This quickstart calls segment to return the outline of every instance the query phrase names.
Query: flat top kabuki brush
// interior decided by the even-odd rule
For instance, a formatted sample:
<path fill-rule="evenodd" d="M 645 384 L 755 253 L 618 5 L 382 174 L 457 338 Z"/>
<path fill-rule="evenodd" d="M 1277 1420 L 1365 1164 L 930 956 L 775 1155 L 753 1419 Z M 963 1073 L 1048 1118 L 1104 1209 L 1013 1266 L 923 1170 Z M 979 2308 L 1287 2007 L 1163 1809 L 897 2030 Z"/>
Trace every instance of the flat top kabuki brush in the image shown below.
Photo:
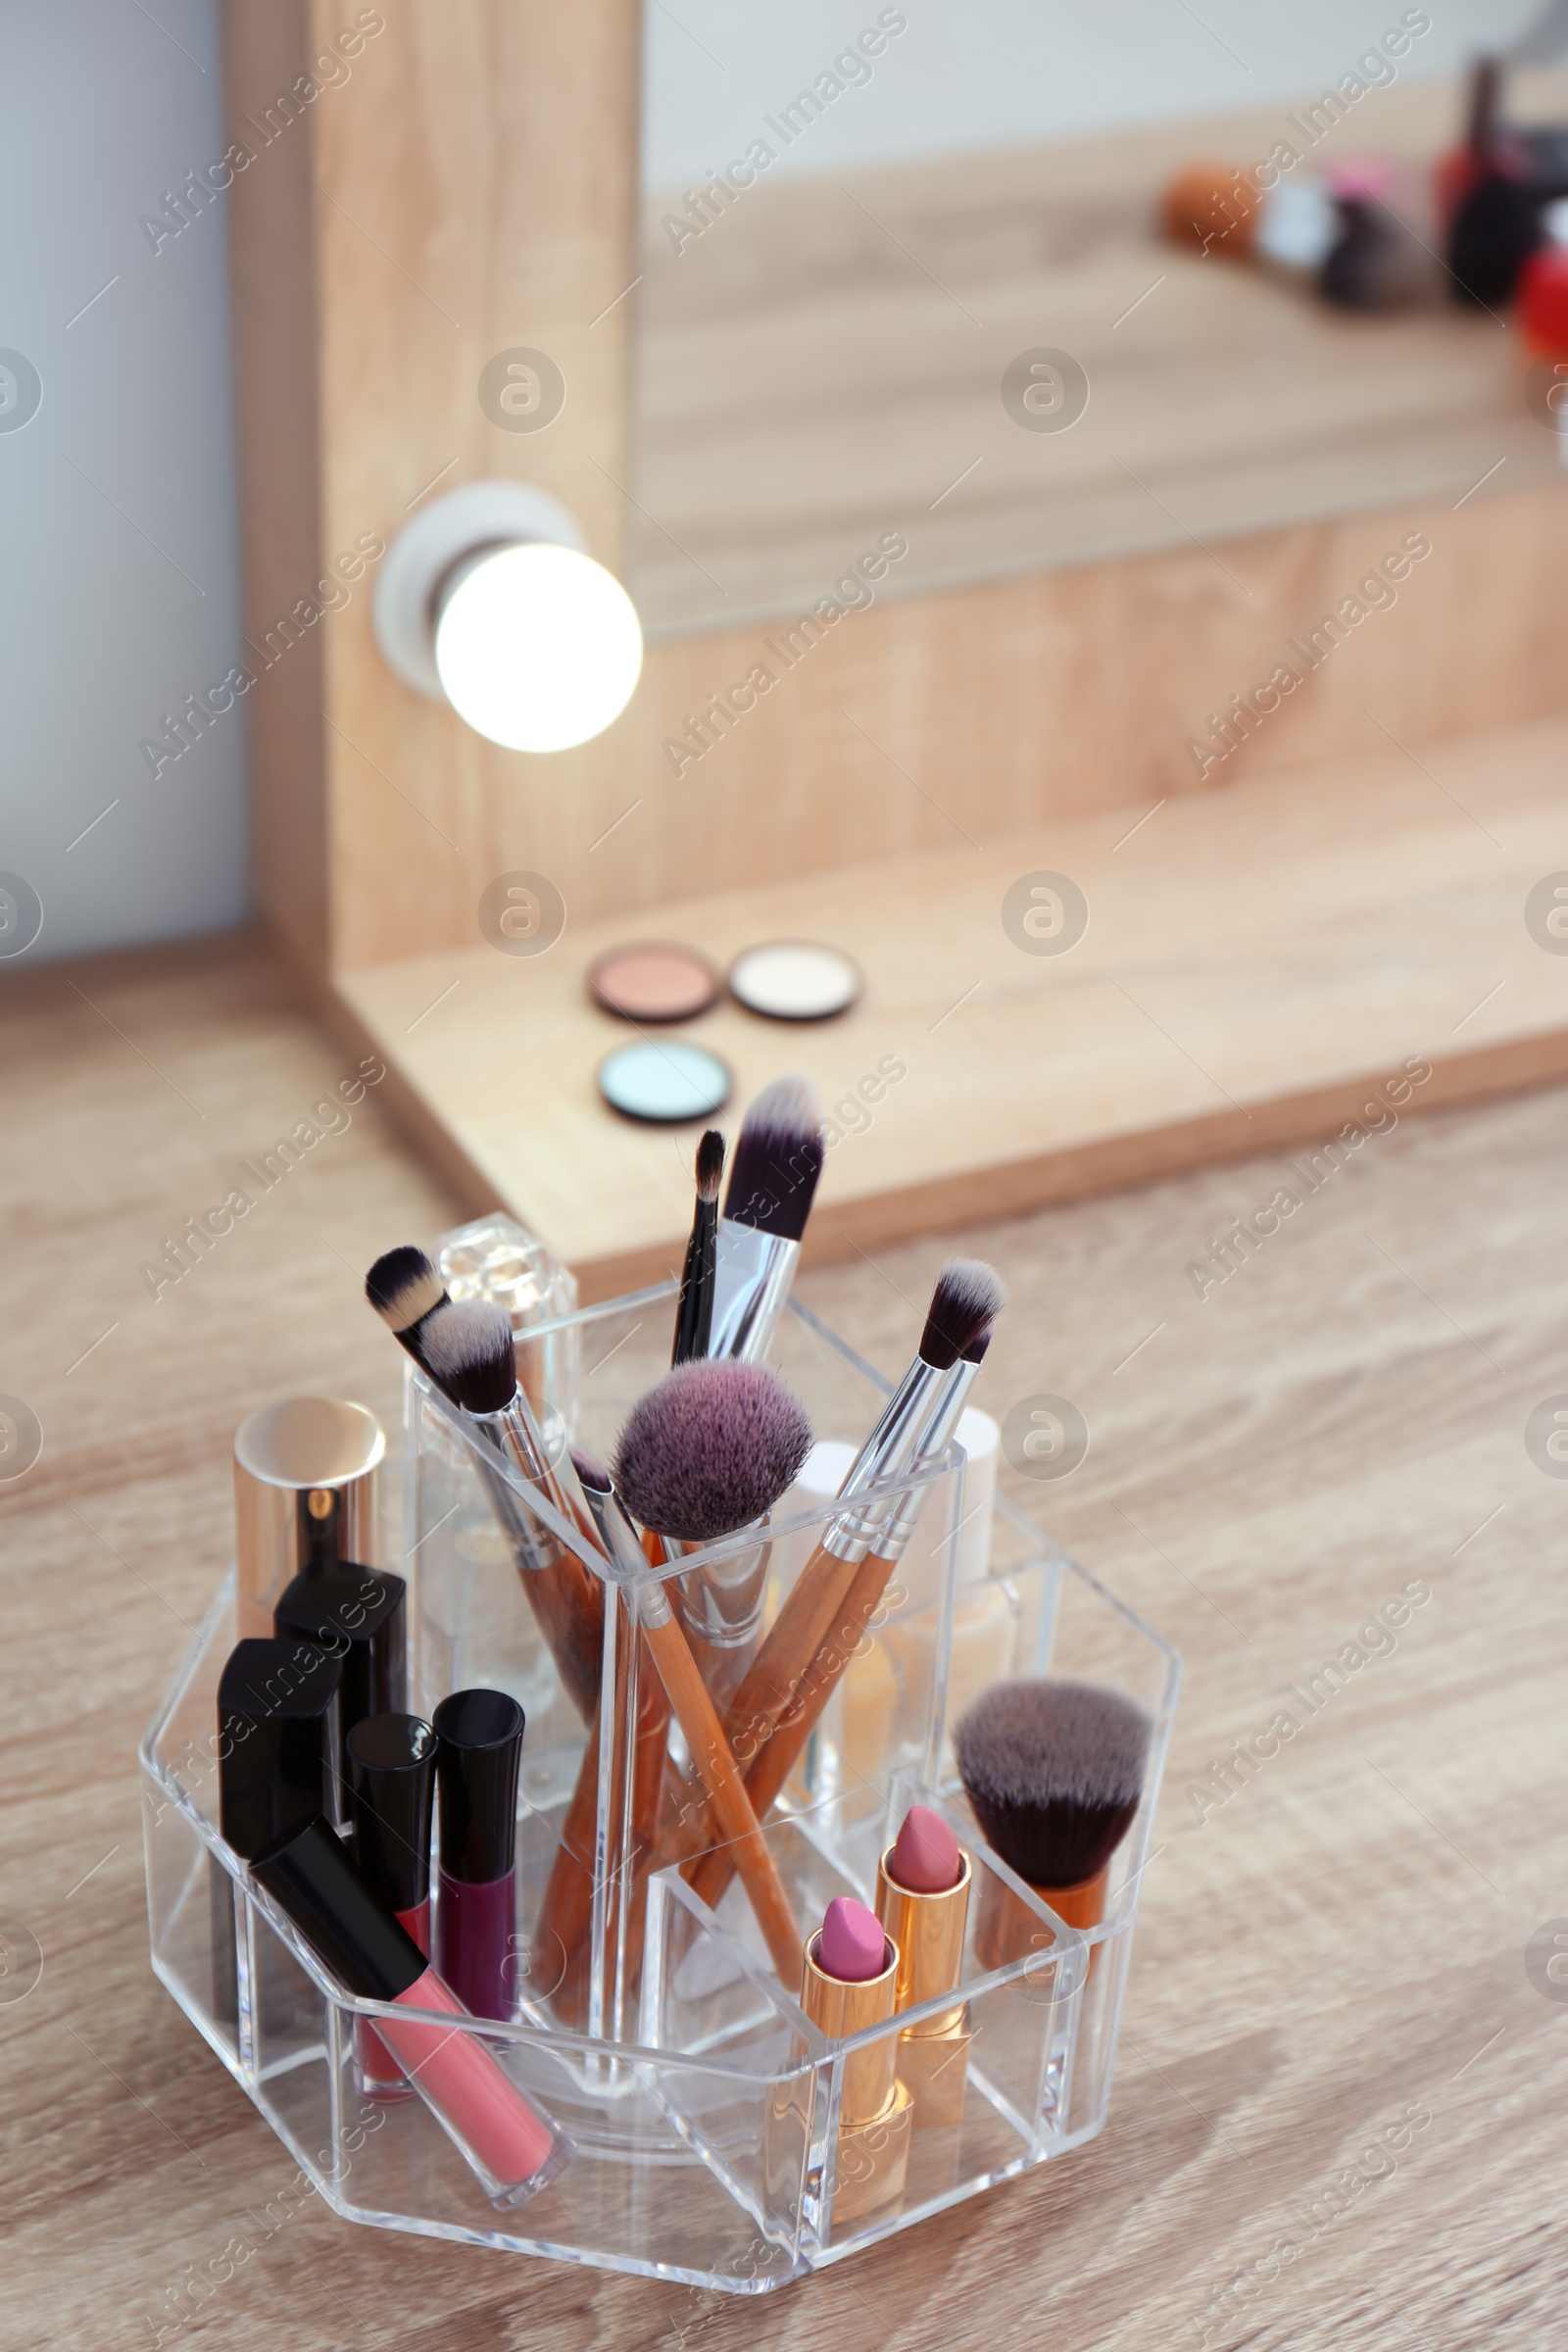
<path fill-rule="evenodd" d="M 954 1739 L 957 1767 L 981 1832 L 1004 1862 L 1072 1927 L 1093 1927 L 1102 1916 L 1109 1863 L 1139 1809 L 1153 1728 L 1147 1711 L 1120 1691 L 1091 1683 L 1062 1679 L 1022 1679 L 1001 1682 L 982 1693 L 960 1719 Z M 1007 1958 L 1018 1937 L 1003 1882 L 992 1880 L 999 1893 L 977 1925 L 976 1939 L 992 1960 Z"/>
<path fill-rule="evenodd" d="M 713 1357 L 755 1361 L 765 1353 L 787 1298 L 825 1155 L 820 1101 L 809 1080 L 799 1074 L 782 1077 L 763 1090 L 748 1110 L 734 1151 L 723 1214 L 718 1224 L 711 1331 L 707 1352 Z"/>
<path fill-rule="evenodd" d="M 846 1507 L 829 1523 L 732 1701 L 726 1720 L 726 1733 L 747 1773 L 748 1792 L 760 1819 L 765 1819 L 872 1615 L 911 1534 L 922 1494 L 908 1490 L 860 1504 L 854 1498 L 873 1484 L 919 1470 L 946 1448 L 983 1358 L 1004 1298 L 999 1277 L 983 1261 L 953 1259 L 940 1271 L 916 1356 L 848 1472 L 839 1495 Z M 728 1873 L 722 1852 L 709 1855 L 690 1876 L 694 1887 L 711 1903 Z M 695 1827 L 681 1842 L 684 1854 L 696 1853 L 701 1841 Z"/>
<path fill-rule="evenodd" d="M 500 1306 L 477 1300 L 437 1303 L 417 1321 L 412 1346 L 407 1329 L 397 1334 L 450 1402 L 466 1415 L 485 1444 L 540 1492 L 564 1520 L 590 1525 L 568 1465 L 564 1474 L 552 1465 L 516 1375 L 514 1338 L 508 1315 Z M 546 1637 L 564 1685 L 585 1721 L 597 1707 L 602 1662 L 604 1588 L 576 1554 L 520 1502 L 506 1479 L 479 1463 L 479 1470 L 497 1519 L 511 1545 L 525 1594 Z"/>

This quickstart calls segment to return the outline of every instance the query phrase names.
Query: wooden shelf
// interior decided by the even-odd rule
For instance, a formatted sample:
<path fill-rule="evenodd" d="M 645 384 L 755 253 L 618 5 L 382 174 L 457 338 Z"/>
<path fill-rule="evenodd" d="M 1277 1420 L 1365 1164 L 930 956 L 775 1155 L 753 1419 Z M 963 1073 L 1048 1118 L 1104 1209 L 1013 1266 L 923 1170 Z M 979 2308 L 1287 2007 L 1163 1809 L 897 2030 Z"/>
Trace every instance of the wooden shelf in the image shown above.
<path fill-rule="evenodd" d="M 760 1020 L 727 1004 L 682 1030 L 725 1055 L 737 1077 L 729 1132 L 757 1087 L 790 1067 L 810 1073 L 832 1114 L 891 1061 L 905 1070 L 831 1147 L 808 1246 L 822 1257 L 1285 1143 L 1322 1141 L 1411 1055 L 1432 1063 L 1410 1110 L 1510 1090 L 1568 1072 L 1568 960 L 1544 952 L 1526 931 L 1523 902 L 1536 881 L 1568 862 L 1562 785 L 1568 723 L 1553 723 L 1302 770 L 1291 776 L 1082 818 L 952 853 L 662 907 L 653 921 L 572 927 L 540 958 L 515 960 L 480 944 L 339 976 L 339 1002 L 385 1056 L 405 1103 L 473 1200 L 508 1203 L 575 1265 L 591 1298 L 672 1267 L 689 1222 L 692 1130 L 638 1128 L 609 1113 L 594 1087 L 597 1063 L 635 1033 L 589 1004 L 581 976 L 607 944 L 642 934 L 689 940 L 723 965 L 744 946 L 766 937 L 815 937 L 850 949 L 868 975 L 862 1003 L 839 1022 L 796 1029 Z M 1092 909 L 1087 936 L 1060 957 L 1023 954 L 1002 928 L 1001 901 L 1014 879 L 1038 868 L 1071 874 Z"/>

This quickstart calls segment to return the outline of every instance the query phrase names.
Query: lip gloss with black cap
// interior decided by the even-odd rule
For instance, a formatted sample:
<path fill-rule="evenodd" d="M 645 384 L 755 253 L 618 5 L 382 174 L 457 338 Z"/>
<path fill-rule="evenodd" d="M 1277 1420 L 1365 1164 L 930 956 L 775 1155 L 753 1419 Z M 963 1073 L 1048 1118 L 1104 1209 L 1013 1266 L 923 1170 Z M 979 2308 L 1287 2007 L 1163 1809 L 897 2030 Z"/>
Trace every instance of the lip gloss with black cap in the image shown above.
<path fill-rule="evenodd" d="M 509 2020 L 514 2012 L 513 1959 L 516 1902 L 515 1868 L 516 1804 L 525 1715 L 512 1696 L 492 1688 L 475 1688 L 451 1693 L 435 1707 L 440 1866 L 435 1935 L 437 1967 L 474 2015 Z"/>
<path fill-rule="evenodd" d="M 420 1718 L 397 1712 L 377 1712 L 357 1723 L 346 1739 L 347 1764 L 356 1857 L 366 1877 L 423 1953 L 430 1950 L 429 1876 L 436 1740 L 432 1727 Z M 397 2100 L 412 2095 L 408 2082 L 374 2028 L 364 2019 L 356 2021 L 356 2061 L 362 2088 L 372 2097 Z"/>
<path fill-rule="evenodd" d="M 274 1607 L 274 1631 L 278 1637 L 310 1642 L 341 1660 L 339 1788 L 328 1816 L 341 1825 L 347 1818 L 349 1771 L 345 1742 L 356 1725 L 367 1717 L 404 1709 L 407 1695 L 405 1581 L 387 1571 L 343 1562 L 304 1569 L 292 1579 Z"/>
<path fill-rule="evenodd" d="M 377 1892 L 326 1820 L 319 1816 L 253 1859 L 252 1874 L 332 1976 L 355 1996 L 462 2021 L 465 2009 Z M 539 2191 L 570 2159 L 572 2144 L 508 2075 L 487 2043 L 473 2031 L 413 2015 L 378 2019 L 376 2032 L 499 2207 L 514 2207 Z"/>

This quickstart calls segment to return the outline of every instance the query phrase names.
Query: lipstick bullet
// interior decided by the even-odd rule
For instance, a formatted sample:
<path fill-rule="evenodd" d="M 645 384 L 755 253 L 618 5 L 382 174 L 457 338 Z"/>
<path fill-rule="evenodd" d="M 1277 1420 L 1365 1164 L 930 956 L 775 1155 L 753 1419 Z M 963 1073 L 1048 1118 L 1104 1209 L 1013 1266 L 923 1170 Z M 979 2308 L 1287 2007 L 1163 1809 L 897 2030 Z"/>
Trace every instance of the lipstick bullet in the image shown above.
<path fill-rule="evenodd" d="M 918 2007 L 953 1989 L 960 1978 L 971 1879 L 970 1863 L 946 1821 L 929 1807 L 912 1805 L 894 1843 L 883 1852 L 878 1871 L 877 1917 L 901 1955 L 894 2002 L 898 2011 Z M 914 2128 L 949 2128 L 962 2121 L 970 2034 L 966 2002 L 961 2001 L 906 2029 L 898 2039 L 897 2072 L 914 2103 Z"/>
<path fill-rule="evenodd" d="M 909 2093 L 897 2075 L 899 2036 L 890 2033 L 849 2054 L 843 2061 L 832 2210 L 835 2225 L 880 2211 L 903 2194 L 906 2179 L 912 2109 Z M 853 1897 L 837 1897 L 829 1904 L 824 1923 L 805 1946 L 801 2002 L 809 2021 L 832 2039 L 844 2039 L 890 2021 L 895 2013 L 900 1952 L 873 1914 Z"/>

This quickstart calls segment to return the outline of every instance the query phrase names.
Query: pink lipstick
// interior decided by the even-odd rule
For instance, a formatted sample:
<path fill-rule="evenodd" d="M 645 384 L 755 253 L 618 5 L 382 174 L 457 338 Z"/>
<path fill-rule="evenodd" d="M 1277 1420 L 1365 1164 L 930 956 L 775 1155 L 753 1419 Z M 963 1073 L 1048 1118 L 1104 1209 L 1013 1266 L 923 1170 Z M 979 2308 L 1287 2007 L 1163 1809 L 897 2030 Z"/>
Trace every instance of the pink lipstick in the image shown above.
<path fill-rule="evenodd" d="M 906 2182 L 912 2110 L 909 2095 L 897 2075 L 898 2036 L 887 2034 L 849 2054 L 843 2062 L 832 2211 L 836 2224 L 879 2211 L 902 2195 Z M 854 1897 L 837 1897 L 829 1904 L 822 1929 L 810 1937 L 805 1949 L 801 2001 L 808 2020 L 830 2038 L 843 2039 L 886 2023 L 894 2016 L 900 1953 L 874 1915 Z"/>
<path fill-rule="evenodd" d="M 971 1877 L 970 1864 L 948 1822 L 933 1809 L 917 1803 L 909 1808 L 895 1842 L 882 1854 L 878 1876 L 876 1916 L 900 1954 L 894 2006 L 901 2011 L 922 2005 L 953 1989 L 960 1977 Z M 906 2029 L 899 2038 L 897 2071 L 913 2103 L 915 2128 L 947 2128 L 960 2123 L 964 2102 L 969 2033 L 966 2003 L 959 2002 Z"/>

